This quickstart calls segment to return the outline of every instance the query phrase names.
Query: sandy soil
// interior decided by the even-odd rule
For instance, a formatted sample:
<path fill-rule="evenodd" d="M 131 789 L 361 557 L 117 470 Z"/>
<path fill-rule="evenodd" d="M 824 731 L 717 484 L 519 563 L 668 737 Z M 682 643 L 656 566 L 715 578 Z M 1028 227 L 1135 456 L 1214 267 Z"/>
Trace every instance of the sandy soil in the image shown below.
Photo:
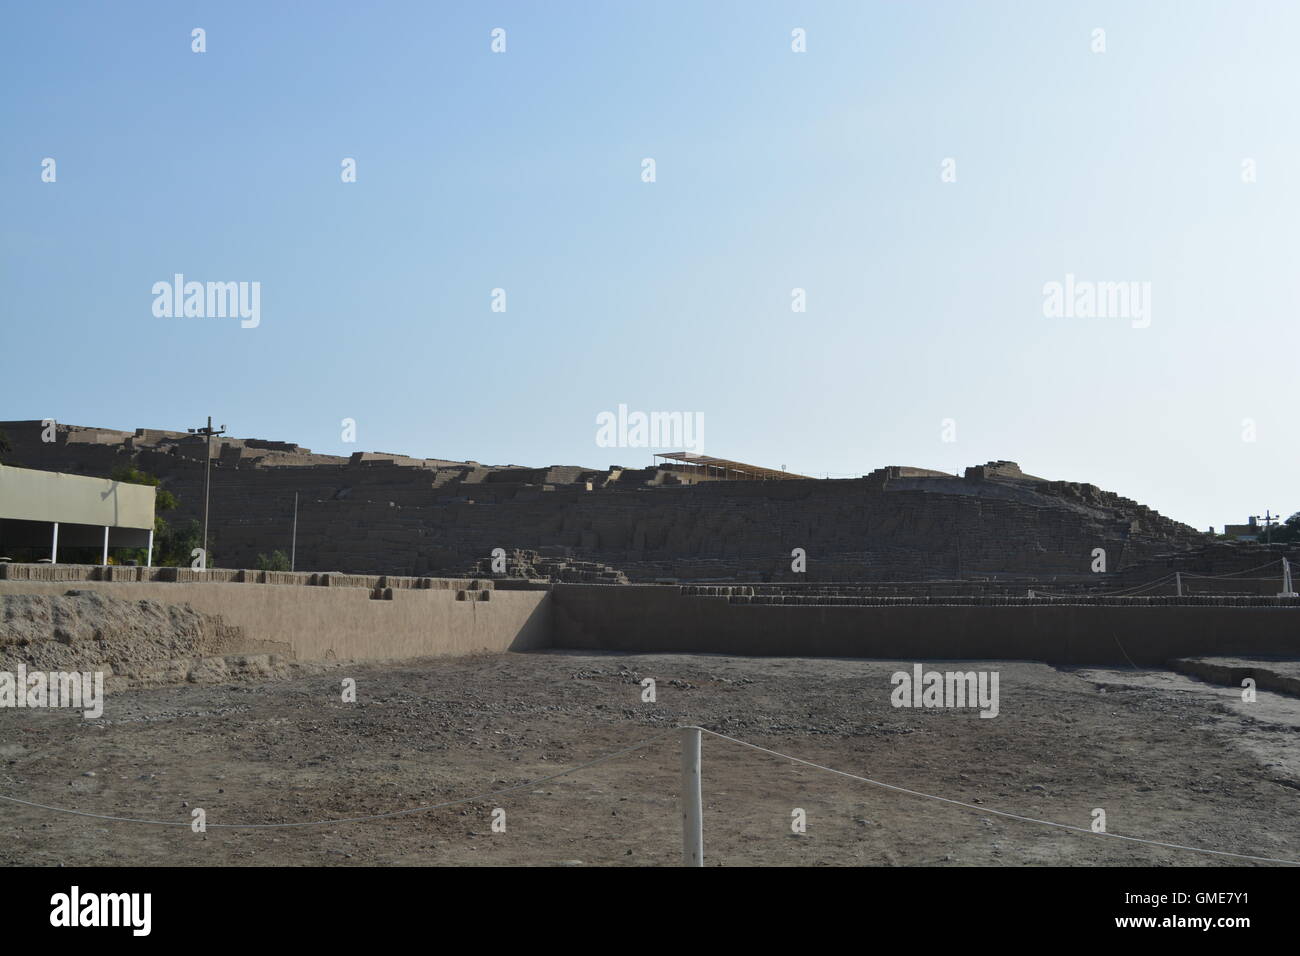
<path fill-rule="evenodd" d="M 912 662 L 579 654 L 546 652 L 356 666 L 275 682 L 137 689 L 110 694 L 103 719 L 89 722 L 66 711 L 0 710 L 0 794 L 89 812 L 183 822 L 202 807 L 209 823 L 282 823 L 333 819 L 437 803 L 535 780 L 690 722 L 815 762 L 967 803 L 1087 828 L 1099 806 L 1112 833 L 1300 861 L 1300 701 L 1264 691 L 1254 705 L 1240 704 L 1240 693 L 1167 671 L 1062 671 L 1035 663 L 927 663 L 926 668 L 999 670 L 1001 713 L 985 720 L 974 710 L 894 708 L 889 675 Z M 193 831 L 79 817 L 0 802 L 0 863 L 8 865 L 278 865 L 675 865 L 680 854 L 678 743 L 671 732 L 648 748 L 500 798 L 372 822 L 289 829 Z M 708 737 L 704 738 L 705 858 L 708 865 L 1257 865 L 1052 828 L 889 791 Z M 340 681 L 357 680 L 358 703 L 341 702 Z M 641 702 L 643 676 L 657 680 L 657 703 Z M 807 833 L 790 831 L 794 808 L 806 810 Z M 492 808 L 506 810 L 506 833 L 492 832 Z"/>

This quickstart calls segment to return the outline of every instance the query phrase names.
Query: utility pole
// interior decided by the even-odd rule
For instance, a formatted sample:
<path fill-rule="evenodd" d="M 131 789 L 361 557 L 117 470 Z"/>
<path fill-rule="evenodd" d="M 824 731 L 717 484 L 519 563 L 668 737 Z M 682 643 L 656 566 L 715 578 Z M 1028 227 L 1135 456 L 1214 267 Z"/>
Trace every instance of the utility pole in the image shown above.
<path fill-rule="evenodd" d="M 299 493 L 295 491 L 294 501 L 293 524 L 291 550 L 291 571 L 296 570 L 296 535 Z"/>
<path fill-rule="evenodd" d="M 1265 529 L 1266 545 L 1271 544 L 1271 525 L 1278 523 L 1278 516 L 1272 516 L 1267 508 L 1265 516 L 1255 516 L 1257 520 L 1261 520 L 1264 524 Z"/>
<path fill-rule="evenodd" d="M 208 415 L 206 427 L 188 429 L 189 433 L 205 436 L 207 441 L 207 452 L 205 462 L 203 536 L 202 545 L 204 566 L 207 567 L 210 487 L 211 442 L 213 437 L 225 434 L 227 427 L 223 424 L 219 430 L 214 430 L 212 426 L 212 418 Z"/>

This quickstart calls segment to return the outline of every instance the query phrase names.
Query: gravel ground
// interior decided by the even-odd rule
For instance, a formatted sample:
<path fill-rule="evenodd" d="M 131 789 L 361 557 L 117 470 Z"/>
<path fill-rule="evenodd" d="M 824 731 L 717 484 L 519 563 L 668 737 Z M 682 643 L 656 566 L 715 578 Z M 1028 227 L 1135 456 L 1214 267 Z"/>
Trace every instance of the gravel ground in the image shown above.
<path fill-rule="evenodd" d="M 610 761 L 497 798 L 376 821 L 283 829 L 206 831 L 104 821 L 0 802 L 0 863 L 11 865 L 676 865 L 680 856 L 677 723 L 691 722 L 806 760 L 974 805 L 969 809 L 881 788 L 705 736 L 703 759 L 707 865 L 1259 865 L 1229 858 L 1135 843 L 1000 817 L 986 808 L 1088 828 L 1101 807 L 1110 832 L 1239 853 L 1299 860 L 1300 701 L 1268 692 L 1243 705 L 1238 692 L 1165 671 L 1063 671 L 1027 662 L 926 662 L 926 669 L 998 671 L 1001 713 L 983 720 L 976 710 L 894 708 L 890 676 L 912 662 L 544 652 L 354 665 L 279 681 L 147 688 L 110 693 L 102 720 L 86 721 L 68 711 L 0 709 L 0 794 L 87 812 L 185 823 L 201 807 L 209 823 L 286 823 L 334 819 L 440 803 L 535 780 L 663 733 L 653 745 Z M 357 703 L 340 700 L 343 678 L 356 679 Z M 641 701 L 644 677 L 656 679 L 656 703 Z M 795 808 L 806 813 L 806 833 L 790 829 Z M 505 810 L 505 832 L 493 832 L 492 813 Z"/>

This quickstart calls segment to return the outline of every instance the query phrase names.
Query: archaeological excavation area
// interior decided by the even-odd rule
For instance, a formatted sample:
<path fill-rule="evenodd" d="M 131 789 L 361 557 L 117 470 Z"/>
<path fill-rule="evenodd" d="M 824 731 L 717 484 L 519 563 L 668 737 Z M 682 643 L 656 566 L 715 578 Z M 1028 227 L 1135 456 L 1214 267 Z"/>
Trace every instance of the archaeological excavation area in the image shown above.
<path fill-rule="evenodd" d="M 497 466 L 366 452 L 339 459 L 284 442 L 86 428 L 2 422 L 11 450 L 3 478 L 18 475 L 31 491 L 1 528 L 0 599 L 0 864 L 674 865 L 683 861 L 681 727 L 702 727 L 701 786 L 705 865 L 1272 866 L 1300 860 L 1294 805 L 1300 777 L 1300 602 L 1290 581 L 1296 544 L 1224 541 L 1086 483 L 1043 480 L 1001 460 L 952 474 L 892 465 L 849 480 L 817 480 L 723 460 L 661 455 L 651 467 Z M 211 559 L 203 568 L 170 558 L 138 515 L 124 531 L 106 502 L 138 498 L 143 479 L 177 503 L 159 516 L 175 528 L 202 517 L 204 475 L 210 475 Z M 103 714 L 7 701 L 3 674 L 101 674 Z M 73 533 L 43 551 L 61 518 L 101 527 L 88 547 Z M 41 475 L 60 483 L 59 513 L 42 511 Z M 85 486 L 102 502 L 84 513 L 67 490 Z M 288 547 L 294 571 L 265 560 Z"/>
<path fill-rule="evenodd" d="M 1266 866 L 1270 864 L 1106 838 L 999 816 L 997 810 L 1087 829 L 1100 806 L 1113 833 L 1260 857 L 1296 860 L 1300 849 L 1294 818 L 1300 713 L 1295 697 L 1262 690 L 1256 705 L 1244 705 L 1234 688 L 1172 670 L 1058 668 L 1022 661 L 966 662 L 1001 673 L 1001 710 L 996 720 L 969 711 L 892 708 L 890 675 L 902 662 L 711 655 L 635 655 L 544 650 L 377 664 L 313 663 L 287 668 L 262 665 L 160 685 L 145 675 L 138 688 L 113 692 L 99 722 L 53 710 L 0 712 L 0 772 L 6 792 L 36 803 L 129 818 L 186 822 L 198 807 L 211 823 L 301 823 L 401 811 L 529 783 L 647 739 L 655 741 L 640 751 L 491 799 L 390 818 L 305 828 L 192 831 L 80 817 L 10 803 L 0 810 L 0 863 L 11 865 L 676 865 L 680 862 L 679 759 L 673 725 L 691 722 L 805 760 L 968 804 L 964 808 L 872 786 L 712 738 L 702 745 L 705 865 L 1078 866 Z M 356 680 L 357 703 L 340 702 L 342 678 Z M 658 683 L 656 704 L 641 701 L 646 677 Z M 791 832 L 792 809 L 805 810 L 806 832 Z M 497 809 L 505 810 L 506 831 L 491 829 Z"/>
<path fill-rule="evenodd" d="M 1033 603 L 1019 596 L 867 595 L 867 589 L 697 585 L 632 585 L 9 564 L 0 571 L 0 670 L 102 670 L 108 675 L 103 717 L 90 721 L 69 710 L 0 708 L 0 794 L 27 801 L 0 806 L 0 863 L 243 865 L 677 865 L 680 855 L 678 726 L 695 725 L 774 752 L 877 781 L 862 782 L 707 735 L 702 760 L 706 865 L 1267 865 L 1300 857 L 1293 802 L 1300 783 L 1300 664 L 1295 663 L 1295 603 L 1260 597 L 1154 597 L 1126 606 L 1099 595 Z M 895 706 L 895 675 L 917 667 L 998 674 L 997 719 L 972 708 Z M 279 824 L 279 829 L 211 829 L 199 836 L 183 825 L 199 807 L 210 824 Z M 1088 832 L 1099 807 L 1110 831 L 1150 842 L 1111 839 Z M 551 776 L 641 743 L 646 746 L 562 777 Z M 1243 676 L 1258 685 L 1254 701 L 1243 701 Z M 790 830 L 793 810 L 803 810 L 804 832 Z M 492 798 L 426 808 L 504 790 Z M 183 824 L 162 827 L 100 817 Z"/>

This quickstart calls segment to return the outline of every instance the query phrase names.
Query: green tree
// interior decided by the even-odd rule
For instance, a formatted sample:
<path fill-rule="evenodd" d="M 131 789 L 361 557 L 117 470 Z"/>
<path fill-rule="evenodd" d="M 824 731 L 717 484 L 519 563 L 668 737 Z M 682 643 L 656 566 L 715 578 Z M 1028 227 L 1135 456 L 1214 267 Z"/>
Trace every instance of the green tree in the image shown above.
<path fill-rule="evenodd" d="M 1296 512 L 1279 525 L 1272 528 L 1269 534 L 1269 540 L 1273 543 L 1288 543 L 1300 541 L 1300 512 Z"/>
<path fill-rule="evenodd" d="M 190 519 L 184 523 L 177 526 L 169 526 L 164 521 L 162 533 L 155 531 L 155 549 L 158 553 L 160 565 L 187 567 L 192 563 L 191 551 L 202 546 L 202 528 L 198 519 Z M 206 562 L 206 568 L 214 567 L 212 555 L 209 551 Z"/>
<path fill-rule="evenodd" d="M 156 511 L 167 511 L 175 509 L 179 503 L 179 499 L 170 492 L 161 487 L 160 479 L 138 469 L 132 465 L 124 465 L 114 469 L 110 476 L 112 480 L 128 483 L 146 485 L 154 487 L 156 491 Z"/>
<path fill-rule="evenodd" d="M 288 556 L 282 551 L 276 550 L 268 557 L 263 554 L 258 554 L 257 559 L 257 569 L 265 571 L 284 571 L 286 572 L 290 570 L 290 562 Z"/>
<path fill-rule="evenodd" d="M 189 566 L 192 562 L 191 552 L 202 544 L 202 528 L 195 518 L 177 526 L 170 525 L 159 513 L 175 510 L 179 504 L 179 498 L 162 487 L 160 479 L 131 465 L 123 465 L 114 469 L 111 474 L 112 480 L 155 487 L 154 564 L 161 566 Z M 143 565 L 147 560 L 147 549 L 136 549 L 124 555 Z M 210 568 L 216 566 L 210 550 L 205 565 Z"/>

